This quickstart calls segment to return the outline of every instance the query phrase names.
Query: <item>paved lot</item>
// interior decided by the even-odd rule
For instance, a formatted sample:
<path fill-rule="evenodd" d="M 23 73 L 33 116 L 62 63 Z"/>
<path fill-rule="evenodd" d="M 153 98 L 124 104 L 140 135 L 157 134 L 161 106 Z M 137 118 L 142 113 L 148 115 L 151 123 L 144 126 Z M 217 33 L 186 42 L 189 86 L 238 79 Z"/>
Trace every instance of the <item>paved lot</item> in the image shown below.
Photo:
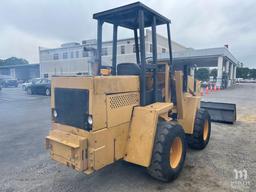
<path fill-rule="evenodd" d="M 171 183 L 166 184 L 154 180 L 146 174 L 145 170 L 141 167 L 120 161 L 90 176 L 84 175 L 50 160 L 47 152 L 44 148 L 44 138 L 47 134 L 50 127 L 50 116 L 49 97 L 43 96 L 28 96 L 20 88 L 8 88 L 0 90 L 0 144 L 1 148 L 0 153 L 0 191 L 10 192 L 17 191 L 52 191 L 56 192 L 87 191 L 91 192 L 96 191 L 173 191 L 171 192 L 181 191 L 256 191 L 256 104 L 255 100 L 256 92 L 256 84 L 244 84 L 238 85 L 236 89 L 230 89 L 209 95 L 203 99 L 205 100 L 229 102 L 233 102 L 237 104 L 238 114 L 238 122 L 234 125 L 225 125 L 216 123 L 212 124 L 212 136 L 208 147 L 202 151 L 197 151 L 189 150 L 183 171 L 177 180 Z M 245 180 L 241 179 L 236 180 L 234 170 L 241 170 L 246 169 L 249 177 Z"/>

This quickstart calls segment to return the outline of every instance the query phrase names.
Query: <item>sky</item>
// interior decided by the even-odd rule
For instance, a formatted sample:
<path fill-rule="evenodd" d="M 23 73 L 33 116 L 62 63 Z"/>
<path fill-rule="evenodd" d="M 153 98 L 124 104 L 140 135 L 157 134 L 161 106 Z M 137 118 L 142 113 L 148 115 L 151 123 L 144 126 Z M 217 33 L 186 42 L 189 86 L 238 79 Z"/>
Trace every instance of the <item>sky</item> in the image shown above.
<path fill-rule="evenodd" d="M 96 29 L 97 23 L 92 18 L 93 13 L 102 11 L 119 6 L 134 2 L 136 2 L 132 0 L 121 1 L 119 0 L 29 0 L 1 0 L 0 5 L 0 59 L 5 59 L 13 56 L 27 59 L 31 63 L 39 63 L 38 46 L 52 48 L 59 47 L 61 43 L 72 42 L 80 42 L 87 39 L 96 39 Z M 228 43 L 230 50 L 236 58 L 246 66 L 252 68 L 256 68 L 256 0 L 152 0 L 142 0 L 140 1 L 172 20 L 171 29 L 172 39 L 177 42 L 187 47 L 197 48 L 195 49 L 206 48 L 221 47 Z M 111 40 L 112 27 L 105 26 L 104 35 L 104 40 Z M 131 37 L 132 33 L 127 30 L 121 30 L 119 38 Z M 161 28 L 156 31 L 162 35 L 166 35 L 166 31 Z"/>

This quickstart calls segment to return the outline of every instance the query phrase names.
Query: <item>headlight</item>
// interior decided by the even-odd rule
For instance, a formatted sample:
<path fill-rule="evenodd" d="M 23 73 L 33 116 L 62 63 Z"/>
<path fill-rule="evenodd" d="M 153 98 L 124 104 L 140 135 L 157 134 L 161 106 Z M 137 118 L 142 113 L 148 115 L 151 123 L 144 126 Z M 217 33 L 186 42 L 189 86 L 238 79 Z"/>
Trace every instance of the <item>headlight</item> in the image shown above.
<path fill-rule="evenodd" d="M 54 118 L 57 118 L 58 114 L 56 110 L 54 108 L 53 113 Z"/>
<path fill-rule="evenodd" d="M 89 114 L 88 118 L 87 122 L 88 120 L 88 124 L 92 125 L 93 123 L 92 115 L 91 117 Z"/>

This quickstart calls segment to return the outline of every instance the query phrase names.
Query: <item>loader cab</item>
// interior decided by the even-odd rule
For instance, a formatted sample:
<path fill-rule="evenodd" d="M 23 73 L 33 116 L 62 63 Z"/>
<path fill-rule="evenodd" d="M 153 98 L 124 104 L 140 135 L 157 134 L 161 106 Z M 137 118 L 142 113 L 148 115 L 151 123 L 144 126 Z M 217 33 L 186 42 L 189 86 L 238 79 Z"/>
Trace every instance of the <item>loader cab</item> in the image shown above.
<path fill-rule="evenodd" d="M 124 75 L 135 75 L 140 77 L 140 103 L 142 106 L 159 101 L 169 100 L 168 84 L 164 92 L 165 80 L 169 81 L 169 68 L 172 67 L 172 52 L 171 43 L 170 24 L 170 20 L 156 12 L 150 8 L 139 2 L 125 6 L 94 14 L 93 18 L 97 20 L 97 53 L 98 75 L 102 75 L 101 72 L 107 67 L 102 65 L 102 43 L 103 27 L 104 23 L 112 24 L 113 28 L 112 56 L 111 73 L 113 76 Z M 117 47 L 118 29 L 120 28 L 125 28 L 133 31 L 135 43 L 136 63 L 117 63 Z M 168 34 L 169 56 L 170 61 L 168 63 L 169 66 L 157 62 L 157 34 L 156 30 L 158 25 L 165 25 Z M 150 64 L 146 62 L 147 56 L 145 50 L 145 35 L 144 31 L 146 27 L 152 29 L 152 61 Z"/>

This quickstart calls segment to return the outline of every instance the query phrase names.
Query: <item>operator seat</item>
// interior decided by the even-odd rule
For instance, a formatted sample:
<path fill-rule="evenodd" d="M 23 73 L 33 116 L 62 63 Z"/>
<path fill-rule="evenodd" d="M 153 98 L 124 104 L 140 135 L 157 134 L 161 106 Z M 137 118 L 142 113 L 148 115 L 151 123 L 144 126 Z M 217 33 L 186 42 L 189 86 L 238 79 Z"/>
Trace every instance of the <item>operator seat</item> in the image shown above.
<path fill-rule="evenodd" d="M 117 65 L 117 75 L 140 75 L 141 71 L 141 70 L 138 64 L 132 63 L 121 63 Z"/>

